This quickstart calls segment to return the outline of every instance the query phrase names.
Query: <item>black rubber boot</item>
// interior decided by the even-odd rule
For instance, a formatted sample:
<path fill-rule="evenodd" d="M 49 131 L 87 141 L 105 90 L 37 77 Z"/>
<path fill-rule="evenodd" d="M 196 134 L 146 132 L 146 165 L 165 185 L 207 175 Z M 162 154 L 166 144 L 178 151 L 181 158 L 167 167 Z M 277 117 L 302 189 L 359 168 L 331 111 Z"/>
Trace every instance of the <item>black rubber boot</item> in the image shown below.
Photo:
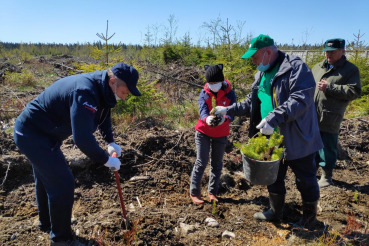
<path fill-rule="evenodd" d="M 283 208 L 285 201 L 285 194 L 281 194 L 269 193 L 269 196 L 270 208 L 268 211 L 264 212 L 258 212 L 254 214 L 254 218 L 256 219 L 270 221 L 281 219 L 282 219 L 283 212 Z"/>
<path fill-rule="evenodd" d="M 329 186 L 333 184 L 332 180 L 333 170 L 334 169 L 329 169 L 322 167 L 322 174 L 320 180 L 318 182 L 319 188 L 323 188 Z"/>
<path fill-rule="evenodd" d="M 311 231 L 316 225 L 318 221 L 316 220 L 317 210 L 318 200 L 314 202 L 304 202 L 303 200 L 303 215 L 299 222 L 293 224 L 293 227 L 298 227 L 307 229 Z"/>

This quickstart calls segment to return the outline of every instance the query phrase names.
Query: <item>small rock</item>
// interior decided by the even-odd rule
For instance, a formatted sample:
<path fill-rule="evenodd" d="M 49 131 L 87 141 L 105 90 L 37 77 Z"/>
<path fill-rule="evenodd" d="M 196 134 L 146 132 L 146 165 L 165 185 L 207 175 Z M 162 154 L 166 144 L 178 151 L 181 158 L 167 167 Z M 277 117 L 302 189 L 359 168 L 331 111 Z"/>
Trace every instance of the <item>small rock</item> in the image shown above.
<path fill-rule="evenodd" d="M 168 237 L 172 234 L 172 230 L 166 230 L 164 234 Z"/>
<path fill-rule="evenodd" d="M 196 231 L 196 227 L 193 225 L 189 225 L 184 223 L 180 223 L 180 227 L 183 234 L 188 235 L 186 234 L 192 233 Z"/>
<path fill-rule="evenodd" d="M 235 234 L 232 232 L 226 230 L 226 232 L 225 230 L 222 234 L 222 237 L 229 238 L 235 238 Z"/>
<path fill-rule="evenodd" d="M 128 209 L 130 212 L 135 212 L 135 207 L 133 203 L 130 203 Z"/>
<path fill-rule="evenodd" d="M 219 227 L 219 223 L 213 218 L 211 218 L 209 217 L 205 219 L 205 222 L 207 226 L 212 227 Z"/>
<path fill-rule="evenodd" d="M 12 241 L 20 234 L 17 233 L 15 233 L 11 236 L 10 241 Z"/>
<path fill-rule="evenodd" d="M 77 218 L 73 218 L 72 217 L 71 222 L 72 225 L 77 224 Z"/>

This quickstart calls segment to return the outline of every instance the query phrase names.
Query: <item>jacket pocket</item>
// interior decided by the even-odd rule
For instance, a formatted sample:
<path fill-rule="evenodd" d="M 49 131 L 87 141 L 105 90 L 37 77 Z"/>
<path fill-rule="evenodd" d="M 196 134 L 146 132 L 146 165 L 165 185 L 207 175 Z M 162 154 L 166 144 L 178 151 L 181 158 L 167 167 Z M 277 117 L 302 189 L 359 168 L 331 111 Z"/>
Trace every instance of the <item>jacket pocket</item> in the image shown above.
<path fill-rule="evenodd" d="M 342 121 L 343 117 L 339 114 L 329 111 L 323 110 L 321 113 L 321 117 L 320 121 L 323 122 L 324 122 L 325 125 L 330 124 L 334 125 L 338 124 Z"/>

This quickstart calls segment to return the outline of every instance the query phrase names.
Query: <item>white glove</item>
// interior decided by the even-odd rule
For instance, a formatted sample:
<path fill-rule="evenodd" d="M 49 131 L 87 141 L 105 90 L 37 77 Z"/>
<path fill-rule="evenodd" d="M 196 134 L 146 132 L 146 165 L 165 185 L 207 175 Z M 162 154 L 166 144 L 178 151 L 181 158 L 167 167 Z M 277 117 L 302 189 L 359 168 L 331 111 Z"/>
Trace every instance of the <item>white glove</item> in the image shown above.
<path fill-rule="evenodd" d="M 120 168 L 121 163 L 119 159 L 114 157 L 109 157 L 108 162 L 104 164 L 105 166 L 110 168 L 113 171 L 118 171 Z"/>
<path fill-rule="evenodd" d="M 274 128 L 269 125 L 265 119 L 264 119 L 255 127 L 258 129 L 260 129 L 260 132 L 265 135 L 271 135 L 273 133 L 274 129 Z"/>
<path fill-rule="evenodd" d="M 221 106 L 217 106 L 215 107 L 216 111 L 214 114 L 216 115 L 220 114 L 224 116 L 225 115 L 227 114 L 227 107 Z"/>
<path fill-rule="evenodd" d="M 116 143 L 112 142 L 113 143 L 109 143 L 108 146 L 108 152 L 110 156 L 115 152 L 117 153 L 117 157 L 120 157 L 121 155 L 122 148 L 118 145 Z"/>
<path fill-rule="evenodd" d="M 206 124 L 210 126 L 211 126 L 211 124 L 213 120 L 215 117 L 216 116 L 210 115 L 212 116 L 208 116 L 206 119 Z"/>

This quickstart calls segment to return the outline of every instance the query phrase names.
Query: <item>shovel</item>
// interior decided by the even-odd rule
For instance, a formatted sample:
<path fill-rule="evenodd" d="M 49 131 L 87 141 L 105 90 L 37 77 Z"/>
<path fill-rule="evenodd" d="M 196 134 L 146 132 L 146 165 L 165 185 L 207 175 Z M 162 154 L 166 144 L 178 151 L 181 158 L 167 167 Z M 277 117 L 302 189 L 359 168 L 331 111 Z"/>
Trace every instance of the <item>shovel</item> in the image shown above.
<path fill-rule="evenodd" d="M 118 171 L 114 171 L 114 173 L 118 190 L 120 201 L 121 206 L 123 214 L 125 229 L 128 230 L 130 229 L 130 226 L 128 214 L 127 215 L 126 211 L 123 198 L 122 193 Z M 115 157 L 117 157 L 117 153 L 115 152 L 110 156 Z"/>

